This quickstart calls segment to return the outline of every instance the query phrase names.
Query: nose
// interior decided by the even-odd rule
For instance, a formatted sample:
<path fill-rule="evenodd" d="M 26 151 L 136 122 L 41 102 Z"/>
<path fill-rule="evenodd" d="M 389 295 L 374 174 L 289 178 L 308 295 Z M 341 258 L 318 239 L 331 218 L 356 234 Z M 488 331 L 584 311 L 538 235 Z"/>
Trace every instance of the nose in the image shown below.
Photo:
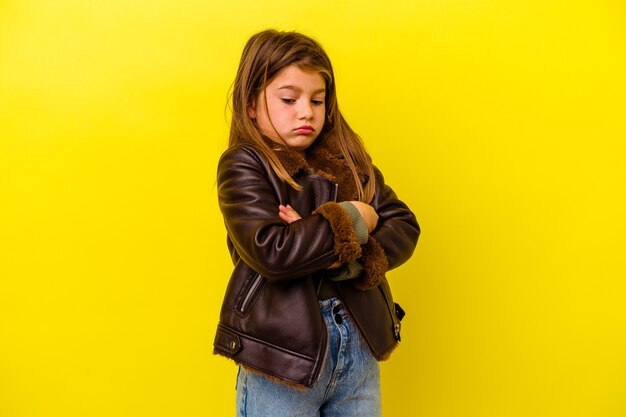
<path fill-rule="evenodd" d="M 299 119 L 303 119 L 307 120 L 312 118 L 313 114 L 313 111 L 312 106 L 310 102 L 303 102 L 298 110 L 299 110 L 298 115 Z"/>

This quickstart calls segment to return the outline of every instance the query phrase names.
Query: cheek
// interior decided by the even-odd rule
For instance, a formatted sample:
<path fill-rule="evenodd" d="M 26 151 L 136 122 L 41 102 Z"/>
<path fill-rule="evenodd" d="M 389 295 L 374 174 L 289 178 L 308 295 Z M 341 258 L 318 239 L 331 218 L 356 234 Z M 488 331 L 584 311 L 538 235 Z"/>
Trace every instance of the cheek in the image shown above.
<path fill-rule="evenodd" d="M 264 108 L 265 118 L 269 120 L 270 120 L 271 118 L 272 122 L 276 123 L 283 116 L 285 112 L 280 106 L 273 102 L 269 102 L 268 105 L 267 109 Z"/>
<path fill-rule="evenodd" d="M 325 108 L 321 108 L 318 113 L 319 115 L 318 117 L 322 124 L 324 124 L 326 119 L 326 112 Z"/>

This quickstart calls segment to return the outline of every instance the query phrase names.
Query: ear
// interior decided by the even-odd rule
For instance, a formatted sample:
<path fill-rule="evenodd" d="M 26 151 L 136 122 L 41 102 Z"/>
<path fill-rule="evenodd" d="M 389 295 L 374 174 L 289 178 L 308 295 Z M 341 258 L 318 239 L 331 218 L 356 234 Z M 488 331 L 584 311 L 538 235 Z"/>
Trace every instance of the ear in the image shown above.
<path fill-rule="evenodd" d="M 252 99 L 248 105 L 247 110 L 248 115 L 250 119 L 256 119 L 256 112 L 255 107 L 255 103 Z"/>

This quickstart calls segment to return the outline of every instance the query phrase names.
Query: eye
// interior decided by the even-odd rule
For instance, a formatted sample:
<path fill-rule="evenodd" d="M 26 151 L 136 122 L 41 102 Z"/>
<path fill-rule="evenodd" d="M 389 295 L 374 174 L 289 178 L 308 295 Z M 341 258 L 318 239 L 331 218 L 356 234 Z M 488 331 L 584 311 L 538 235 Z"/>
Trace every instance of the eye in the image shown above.
<path fill-rule="evenodd" d="M 281 101 L 285 103 L 286 104 L 291 104 L 295 103 L 295 99 L 289 98 L 281 98 Z"/>
<path fill-rule="evenodd" d="M 318 99 L 315 99 L 311 100 L 312 104 L 316 106 L 319 106 L 324 104 L 324 100 Z"/>

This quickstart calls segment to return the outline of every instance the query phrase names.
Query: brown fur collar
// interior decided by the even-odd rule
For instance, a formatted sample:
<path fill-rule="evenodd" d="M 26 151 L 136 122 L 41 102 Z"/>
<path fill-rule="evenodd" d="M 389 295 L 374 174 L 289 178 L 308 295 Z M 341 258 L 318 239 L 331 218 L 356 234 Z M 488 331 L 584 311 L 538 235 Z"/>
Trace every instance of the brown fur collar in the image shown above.
<path fill-rule="evenodd" d="M 276 148 L 277 144 L 266 138 L 266 141 L 275 151 L 279 159 L 288 173 L 293 177 L 301 173 L 314 173 L 338 184 L 338 193 L 337 202 L 356 200 L 358 195 L 357 188 L 347 162 L 344 158 L 337 144 L 331 139 L 327 137 L 323 137 L 317 139 L 306 151 L 306 159 L 296 152 L 284 147 Z M 366 173 L 359 170 L 358 175 L 362 185 L 367 179 Z"/>

